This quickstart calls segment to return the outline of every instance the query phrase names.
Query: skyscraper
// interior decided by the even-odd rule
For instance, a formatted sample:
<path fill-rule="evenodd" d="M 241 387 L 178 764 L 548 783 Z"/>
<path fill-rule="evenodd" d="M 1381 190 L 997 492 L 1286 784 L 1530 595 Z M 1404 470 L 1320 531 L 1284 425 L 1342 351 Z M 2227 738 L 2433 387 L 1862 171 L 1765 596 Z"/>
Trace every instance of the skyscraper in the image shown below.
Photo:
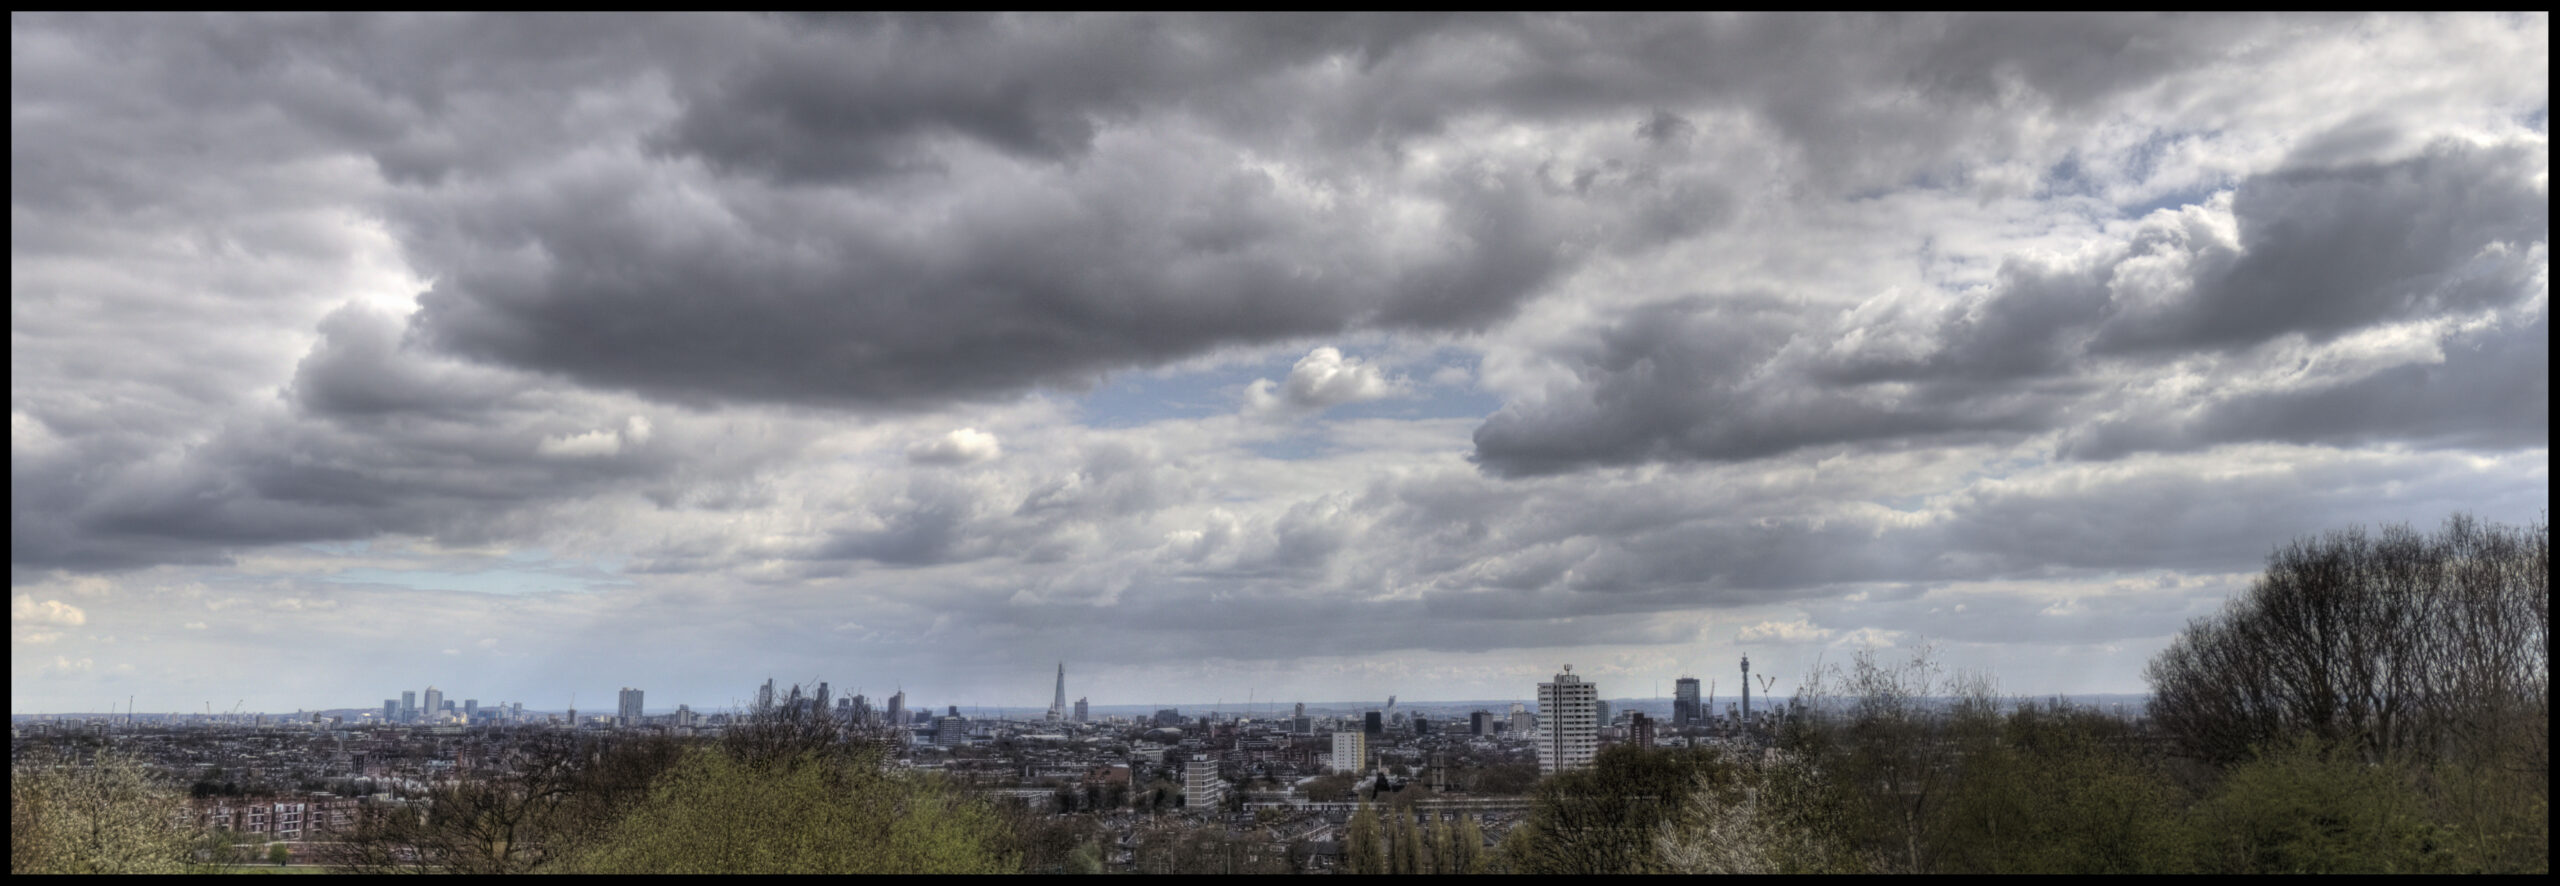
<path fill-rule="evenodd" d="M 1047 713 L 1047 719 L 1054 721 L 1064 718 L 1067 714 L 1067 705 L 1064 693 L 1064 680 L 1063 661 L 1058 663 L 1053 701 Z"/>
<path fill-rule="evenodd" d="M 858 725 L 868 725 L 871 721 L 871 708 L 867 696 L 857 693 L 851 697 L 851 716 L 852 722 Z"/>
<path fill-rule="evenodd" d="M 414 720 L 417 716 L 417 692 L 404 690 L 401 695 L 399 719 L 405 721 Z"/>
<path fill-rule="evenodd" d="M 830 685 L 822 680 L 818 685 L 813 699 L 811 708 L 813 712 L 822 715 L 829 713 Z"/>
<path fill-rule="evenodd" d="M 1655 746 L 1655 732 L 1656 724 L 1654 720 L 1641 712 L 1634 712 L 1630 714 L 1629 740 L 1635 747 L 1648 749 Z"/>
<path fill-rule="evenodd" d="M 399 713 L 399 702 L 394 699 L 384 699 L 382 715 L 384 722 L 392 722 L 398 719 Z"/>
<path fill-rule="evenodd" d="M 475 699 L 466 699 L 463 704 L 463 712 L 466 722 L 476 720 L 480 703 Z"/>
<path fill-rule="evenodd" d="M 442 691 L 430 685 L 424 690 L 423 705 L 425 719 L 433 720 L 441 718 L 443 711 Z"/>
<path fill-rule="evenodd" d="M 1597 749 L 1597 684 L 1585 682 L 1571 672 L 1568 664 L 1554 681 L 1537 684 L 1540 721 L 1536 742 L 1542 775 L 1577 769 L 1589 765 Z"/>
<path fill-rule="evenodd" d="M 1382 736 L 1384 732 L 1383 712 L 1373 710 L 1364 713 L 1362 734 L 1373 738 Z"/>
<path fill-rule="evenodd" d="M 642 718 L 644 692 L 640 689 L 626 687 L 621 689 L 619 694 L 618 717 L 619 724 L 626 727 L 639 725 Z"/>
<path fill-rule="evenodd" d="M 1089 711 L 1088 698 L 1080 697 L 1074 702 L 1073 717 L 1074 722 L 1081 723 L 1089 722 Z"/>
<path fill-rule="evenodd" d="M 775 688 L 773 679 L 768 678 L 758 691 L 756 706 L 757 711 L 765 711 L 771 709 L 775 701 Z"/>
<path fill-rule="evenodd" d="M 894 728 L 901 729 L 907 725 L 906 708 L 906 698 L 904 692 L 900 690 L 891 696 L 887 703 L 885 712 L 887 722 Z"/>
<path fill-rule="evenodd" d="M 1478 710 L 1470 713 L 1470 734 L 1476 736 L 1488 736 L 1492 734 L 1493 715 L 1487 711 Z"/>
<path fill-rule="evenodd" d="M 1700 696 L 1700 681 L 1694 677 L 1682 676 L 1676 682 L 1674 706 L 1672 721 L 1673 727 L 1684 727 L 1696 725 L 1701 719 Z"/>

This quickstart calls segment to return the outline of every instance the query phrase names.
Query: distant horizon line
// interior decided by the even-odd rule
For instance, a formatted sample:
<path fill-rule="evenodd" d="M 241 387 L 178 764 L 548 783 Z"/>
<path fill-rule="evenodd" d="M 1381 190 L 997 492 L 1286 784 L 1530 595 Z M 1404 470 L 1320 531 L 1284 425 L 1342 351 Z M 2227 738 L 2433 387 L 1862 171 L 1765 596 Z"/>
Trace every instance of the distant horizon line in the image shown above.
<path fill-rule="evenodd" d="M 1242 709 L 1230 709 L 1217 702 L 1207 703 L 1088 703 L 1088 710 L 1098 711 L 1106 708 L 1159 710 L 1188 708 L 1204 712 L 1241 713 L 1260 711 L 1266 705 L 1277 705 L 1285 710 L 1301 702 L 1256 702 Z M 2130 699 L 2151 697 L 2152 693 L 2092 692 L 2084 693 L 2001 694 L 1997 697 L 2006 702 L 2054 699 Z M 1535 708 L 1535 698 L 1492 698 L 1441 700 L 1408 700 L 1397 697 L 1398 708 L 1463 706 L 1467 705 L 1523 703 Z M 11 717 L 99 717 L 142 716 L 142 712 L 119 712 L 78 711 L 74 712 L 11 712 Z M 156 717 L 179 716 L 271 716 L 288 712 L 264 711 L 219 712 L 153 711 L 148 714 Z M 1310 708 L 1358 710 L 1384 708 L 1384 699 L 1372 701 L 1303 702 Z M 1023 711 L 1046 713 L 1048 705 L 962 705 L 962 710 Z M 336 711 L 379 711 L 379 705 L 295 709 L 292 713 L 309 714 Z M 1602 702 L 1672 703 L 1671 696 L 1603 698 Z M 718 713 L 743 709 L 747 706 L 694 708 L 696 713 Z M 566 713 L 574 708 L 528 708 L 527 713 Z M 643 709 L 645 716 L 673 714 L 675 707 Z M 1937 701 L 1961 698 L 1957 695 L 1920 696 Z M 916 707 L 911 710 L 948 709 L 949 703 L 929 707 Z M 1732 703 L 1738 704 L 1740 695 L 1734 694 Z M 1720 692 L 1716 700 L 1729 698 Z M 690 709 L 690 702 L 680 704 Z"/>

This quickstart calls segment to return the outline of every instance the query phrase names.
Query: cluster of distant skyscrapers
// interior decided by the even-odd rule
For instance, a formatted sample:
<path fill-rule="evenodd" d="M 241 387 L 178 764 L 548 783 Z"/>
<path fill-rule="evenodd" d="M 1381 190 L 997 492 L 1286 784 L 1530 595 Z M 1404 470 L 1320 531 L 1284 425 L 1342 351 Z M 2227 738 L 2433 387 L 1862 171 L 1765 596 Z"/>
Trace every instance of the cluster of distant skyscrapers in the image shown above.
<path fill-rule="evenodd" d="M 1599 699 L 1597 685 L 1571 673 L 1567 664 L 1554 680 L 1537 684 L 1538 715 L 1532 716 L 1521 703 L 1512 703 L 1507 726 L 1514 735 L 1532 733 L 1543 773 L 1587 767 L 1597 752 L 1599 728 L 1609 720 L 1607 703 Z M 770 678 L 756 691 L 755 710 L 830 714 L 849 724 L 904 726 L 935 722 L 936 741 L 957 736 L 963 724 L 956 705 L 941 719 L 908 712 L 905 691 L 896 691 L 878 711 L 864 694 L 832 698 L 829 683 L 817 682 L 814 692 L 805 696 L 797 683 L 778 696 L 776 683 Z M 432 685 L 421 694 L 405 690 L 399 699 L 384 699 L 382 713 L 385 722 L 438 724 L 480 722 L 484 713 L 476 699 L 449 701 Z M 1333 734 L 1333 757 L 1337 771 L 1362 771 L 1371 750 L 1384 737 L 1385 717 L 1396 705 L 1391 695 L 1384 711 L 1367 711 L 1359 729 L 1343 729 Z M 1675 682 L 1672 724 L 1675 729 L 1701 725 L 1709 719 L 1698 678 L 1683 676 Z M 1088 699 L 1066 700 L 1064 666 L 1059 663 L 1048 721 L 1089 722 Z M 621 688 L 615 724 L 634 727 L 644 722 L 644 690 Z M 511 722 L 525 719 L 521 702 L 492 707 L 487 718 Z M 1494 733 L 1492 712 L 1473 712 L 1468 731 L 1480 736 Z M 1642 713 L 1630 715 L 1638 744 L 1651 745 L 1652 724 Z M 1745 722 L 1750 721 L 1750 665 L 1746 656 L 1742 660 L 1743 688 L 1740 712 Z M 1300 703 L 1291 722 L 1292 732 L 1310 732 L 1311 722 Z M 680 704 L 673 721 L 676 726 L 696 726 L 696 714 Z M 1182 715 L 1168 708 L 1155 717 L 1159 726 L 1179 723 Z M 1413 718 L 1417 731 L 1429 732 L 1427 722 L 1418 715 Z M 577 723 L 575 707 L 568 710 L 568 722 Z"/>

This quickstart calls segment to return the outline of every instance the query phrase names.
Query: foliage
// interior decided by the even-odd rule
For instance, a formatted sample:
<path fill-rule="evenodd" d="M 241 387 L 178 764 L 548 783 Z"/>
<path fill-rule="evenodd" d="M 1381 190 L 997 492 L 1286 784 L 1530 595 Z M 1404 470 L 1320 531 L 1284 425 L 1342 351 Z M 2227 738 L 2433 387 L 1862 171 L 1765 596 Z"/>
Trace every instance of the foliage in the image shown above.
<path fill-rule="evenodd" d="M 2394 766 L 2366 764 L 2350 750 L 2307 736 L 2232 769 L 2218 791 L 2196 810 L 2196 865 L 2208 873 L 2438 873 L 2451 871 L 2456 862 L 2443 829 L 2425 818 L 2408 772 Z"/>
<path fill-rule="evenodd" d="M 890 774 L 846 756 L 811 752 L 793 757 L 755 756 L 745 759 L 706 750 L 690 753 L 660 781 L 648 804 L 631 812 L 568 866 L 574 871 L 598 873 L 995 873 L 1021 869 L 1005 823 L 994 811 L 937 778 Z"/>
<path fill-rule="evenodd" d="M 2177 795 L 2166 778 L 2126 749 L 2129 730 L 2115 719 L 2057 704 L 2021 706 L 1995 727 L 1997 732 L 1969 734 L 1960 738 L 1961 769 L 1928 837 L 1937 846 L 1938 870 L 1951 872 L 2091 874 L 2180 872 L 2185 867 Z"/>
<path fill-rule="evenodd" d="M 100 751 L 88 762 L 43 754 L 12 765 L 11 873 L 173 873 L 187 871 L 197 836 L 185 822 L 188 812 L 181 789 L 160 779 L 143 761 L 112 751 Z"/>
<path fill-rule="evenodd" d="M 267 850 L 267 859 L 279 867 L 287 865 L 290 861 L 292 853 L 290 849 L 284 842 L 268 843 Z"/>
<path fill-rule="evenodd" d="M 1383 874 L 1389 871 L 1386 847 L 1379 816 L 1375 809 L 1364 803 L 1356 811 L 1348 822 L 1344 851 L 1344 869 L 1348 874 Z"/>
<path fill-rule="evenodd" d="M 1662 870 L 1674 873 L 1705 874 L 1821 873 L 1856 869 L 1843 863 L 1840 804 L 1827 790 L 1814 766 L 1800 755 L 1782 754 L 1770 759 L 1741 763 L 1733 779 L 1721 784 L 1703 773 L 1693 778 L 1686 816 L 1659 824 L 1655 841 Z"/>
<path fill-rule="evenodd" d="M 1559 773 L 1540 781 L 1532 791 L 1530 813 L 1502 846 L 1504 866 L 1513 872 L 1535 874 L 1649 873 L 1664 870 L 1655 847 L 1656 835 L 1667 822 L 1675 828 L 1689 825 L 1689 794 L 1702 780 L 1722 790 L 1738 777 L 1738 769 L 1712 748 L 1641 749 L 1627 744 L 1602 749 L 1589 768 Z"/>

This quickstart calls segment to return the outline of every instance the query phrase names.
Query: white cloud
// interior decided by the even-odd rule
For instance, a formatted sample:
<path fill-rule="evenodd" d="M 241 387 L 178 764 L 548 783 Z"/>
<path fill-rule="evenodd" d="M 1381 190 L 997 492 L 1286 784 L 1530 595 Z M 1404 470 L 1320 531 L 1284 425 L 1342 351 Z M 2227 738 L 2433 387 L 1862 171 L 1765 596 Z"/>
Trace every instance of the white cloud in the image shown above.
<path fill-rule="evenodd" d="M 209 629 L 205 622 L 197 621 L 195 622 L 187 622 L 182 627 L 187 630 L 200 631 Z"/>
<path fill-rule="evenodd" d="M 37 601 L 28 595 L 21 594 L 13 597 L 12 610 L 12 621 L 73 626 L 83 625 L 86 621 L 86 614 L 77 607 L 55 600 Z"/>
<path fill-rule="evenodd" d="M 613 430 L 599 430 L 577 435 L 546 438 L 537 449 L 543 455 L 568 458 L 608 457 L 619 453 L 622 447 L 622 438 Z"/>
<path fill-rule="evenodd" d="M 1291 412 L 1313 412 L 1339 405 L 1380 399 L 1395 395 L 1400 388 L 1377 367 L 1344 355 L 1335 347 L 1325 346 L 1314 349 L 1296 363 L 1283 381 L 1275 383 L 1267 379 L 1256 380 L 1246 389 L 1246 413 L 1269 415 Z"/>
<path fill-rule="evenodd" d="M 951 431 L 941 437 L 911 445 L 906 452 L 909 461 L 920 464 L 953 465 L 981 462 L 998 458 L 1003 454 L 999 439 L 993 434 L 970 427 Z"/>
<path fill-rule="evenodd" d="M 1798 618 L 1791 621 L 1765 621 L 1741 628 L 1736 635 L 1736 642 L 1746 644 L 1793 644 L 1817 642 L 1831 638 L 1836 631 L 1815 626 L 1807 618 Z"/>

